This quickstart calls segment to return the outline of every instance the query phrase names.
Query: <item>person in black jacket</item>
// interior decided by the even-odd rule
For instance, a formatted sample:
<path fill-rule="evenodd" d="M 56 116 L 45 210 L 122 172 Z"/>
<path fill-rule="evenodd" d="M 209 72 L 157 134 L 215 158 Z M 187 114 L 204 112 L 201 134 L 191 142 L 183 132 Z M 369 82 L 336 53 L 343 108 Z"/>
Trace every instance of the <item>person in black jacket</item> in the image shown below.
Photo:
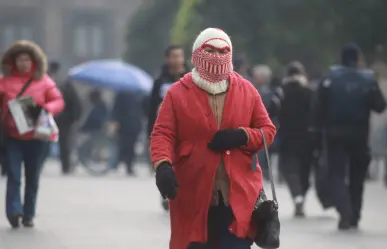
<path fill-rule="evenodd" d="M 357 228 L 359 223 L 362 205 L 362 199 L 365 179 L 370 161 L 370 155 L 368 147 L 369 124 L 370 112 L 374 111 L 380 113 L 384 111 L 386 103 L 375 77 L 374 72 L 363 67 L 361 49 L 355 44 L 350 43 L 342 48 L 341 65 L 332 67 L 327 76 L 320 84 L 317 90 L 317 100 L 314 113 L 316 114 L 315 125 L 323 131 L 327 157 L 327 163 L 329 171 L 329 181 L 332 189 L 331 193 L 334 205 L 341 217 L 338 226 L 339 230 L 347 230 L 351 228 Z"/>
<path fill-rule="evenodd" d="M 139 93 L 127 91 L 121 91 L 116 94 L 114 102 L 113 107 L 111 114 L 111 124 L 116 127 L 113 129 L 116 133 L 118 138 L 119 156 L 114 166 L 117 167 L 120 161 L 124 162 L 126 167 L 126 171 L 128 176 L 135 176 L 134 165 L 136 157 L 135 150 L 135 146 L 142 129 L 142 113 L 143 95 Z"/>
<path fill-rule="evenodd" d="M 59 140 L 60 157 L 62 173 L 65 175 L 72 173 L 73 168 L 71 164 L 71 155 L 76 142 L 75 137 L 77 129 L 77 123 L 81 117 L 82 113 L 82 106 L 80 98 L 72 82 L 68 80 L 63 81 L 59 79 L 58 74 L 60 70 L 60 64 L 54 61 L 50 63 L 49 70 L 50 76 L 54 78 L 63 96 L 65 104 L 64 110 L 58 115 L 55 118 L 60 133 Z"/>
<path fill-rule="evenodd" d="M 147 132 L 149 138 L 156 120 L 159 107 L 167 90 L 169 86 L 177 81 L 188 72 L 187 66 L 186 68 L 183 48 L 179 45 L 169 45 L 165 51 L 165 63 L 162 67 L 160 76 L 155 80 L 151 94 L 149 107 L 148 118 L 148 127 Z"/>
<path fill-rule="evenodd" d="M 60 85 L 59 88 L 61 91 L 64 98 L 65 103 L 65 107 L 64 111 L 55 118 L 57 123 L 60 135 L 59 139 L 60 159 L 62 167 L 62 172 L 64 175 L 72 173 L 73 168 L 71 164 L 71 155 L 74 148 L 76 144 L 76 140 L 75 138 L 77 130 L 77 124 L 81 117 L 82 113 L 82 106 L 80 98 L 72 82 L 68 81 Z"/>
<path fill-rule="evenodd" d="M 160 76 L 155 80 L 152 91 L 150 101 L 148 117 L 148 128 L 147 133 L 149 139 L 152 132 L 154 124 L 156 120 L 159 107 L 167 90 L 172 84 L 176 82 L 189 71 L 185 63 L 184 53 L 183 48 L 179 45 L 169 45 L 165 51 L 165 63 L 162 67 Z M 162 199 L 162 205 L 165 210 L 169 210 L 168 204 L 168 200 Z"/>
<path fill-rule="evenodd" d="M 311 109 L 312 91 L 309 86 L 304 67 L 300 62 L 293 62 L 288 65 L 287 71 L 287 75 L 282 82 L 282 91 L 281 108 L 278 117 L 280 129 L 278 133 L 279 141 L 279 164 L 281 171 L 290 190 L 295 206 L 295 217 L 304 217 L 304 201 L 309 185 L 309 181 L 311 165 L 311 153 L 309 140 L 310 136 L 309 131 Z"/>

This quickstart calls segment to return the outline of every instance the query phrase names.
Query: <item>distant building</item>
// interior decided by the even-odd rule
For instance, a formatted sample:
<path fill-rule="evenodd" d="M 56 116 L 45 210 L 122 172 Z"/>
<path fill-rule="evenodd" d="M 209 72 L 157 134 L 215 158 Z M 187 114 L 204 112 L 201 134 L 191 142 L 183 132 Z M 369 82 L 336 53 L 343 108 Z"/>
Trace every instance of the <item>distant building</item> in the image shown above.
<path fill-rule="evenodd" d="M 30 39 L 40 44 L 47 54 L 49 58 L 60 61 L 65 68 L 78 63 L 91 59 L 120 57 L 125 48 L 126 24 L 141 3 L 141 0 L 0 0 L 0 53 L 14 41 L 20 39 Z"/>

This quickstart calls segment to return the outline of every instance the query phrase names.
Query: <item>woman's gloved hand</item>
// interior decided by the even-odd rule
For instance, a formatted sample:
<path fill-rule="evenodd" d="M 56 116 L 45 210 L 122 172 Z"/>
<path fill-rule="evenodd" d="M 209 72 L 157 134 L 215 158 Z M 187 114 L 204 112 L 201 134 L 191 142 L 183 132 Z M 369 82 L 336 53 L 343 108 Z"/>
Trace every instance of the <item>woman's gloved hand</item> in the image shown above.
<path fill-rule="evenodd" d="M 246 133 L 241 129 L 222 129 L 224 130 L 219 130 L 214 136 L 210 143 L 208 144 L 208 148 L 214 151 L 220 152 L 229 149 L 234 148 L 238 148 L 247 144 L 248 140 L 248 137 Z"/>
<path fill-rule="evenodd" d="M 170 163 L 168 162 L 162 162 L 156 170 L 156 184 L 161 194 L 164 199 L 168 198 L 168 199 L 172 200 L 176 198 L 178 186 L 178 183 L 176 179 L 175 174 Z"/>

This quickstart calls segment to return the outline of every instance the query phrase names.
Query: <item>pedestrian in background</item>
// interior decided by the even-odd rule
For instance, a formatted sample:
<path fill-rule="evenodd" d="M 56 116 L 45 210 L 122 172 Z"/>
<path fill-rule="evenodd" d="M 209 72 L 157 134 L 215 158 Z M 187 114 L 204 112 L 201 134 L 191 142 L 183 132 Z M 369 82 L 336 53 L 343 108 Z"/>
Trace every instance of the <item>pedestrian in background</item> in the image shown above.
<path fill-rule="evenodd" d="M 251 244 L 249 236 L 256 227 L 251 222 L 252 212 L 262 187 L 262 174 L 260 168 L 256 171 L 252 170 L 252 156 L 263 148 L 263 139 L 259 129 L 263 130 L 268 144 L 272 143 L 275 133 L 275 128 L 268 115 L 258 92 L 251 83 L 233 71 L 232 59 L 232 44 L 228 35 L 220 29 L 208 28 L 200 33 L 194 43 L 192 53 L 192 62 L 195 68 L 169 89 L 162 103 L 151 137 L 151 155 L 153 164 L 156 170 L 156 184 L 162 196 L 170 200 L 171 234 L 170 249 L 197 249 L 201 248 L 240 249 L 249 249 Z"/>
<path fill-rule="evenodd" d="M 102 92 L 98 89 L 93 89 L 89 94 L 89 101 L 91 105 L 91 109 L 86 117 L 84 122 L 79 129 L 79 132 L 87 136 L 85 140 L 81 143 L 79 147 L 79 151 L 78 155 L 79 155 L 81 161 L 85 161 L 92 160 L 93 156 L 93 146 L 95 146 L 95 138 L 101 135 L 101 131 L 102 132 L 108 118 L 109 111 L 107 105 L 103 99 Z"/>
<path fill-rule="evenodd" d="M 49 66 L 49 74 L 55 81 L 62 94 L 65 103 L 65 107 L 63 111 L 55 118 L 60 133 L 59 140 L 60 159 L 61 165 L 61 170 L 63 175 L 67 175 L 72 173 L 74 169 L 72 165 L 71 157 L 73 151 L 76 146 L 76 136 L 78 127 L 78 123 L 82 115 L 82 104 L 78 93 L 75 88 L 74 84 L 69 80 L 65 80 L 61 79 L 59 75 L 61 67 L 60 62 L 52 61 Z"/>
<path fill-rule="evenodd" d="M 273 81 L 273 77 L 272 72 L 269 66 L 265 65 L 256 65 L 252 70 L 252 83 L 258 91 L 262 99 L 264 105 L 268 113 L 270 118 L 276 127 L 278 129 L 278 114 L 281 107 L 280 104 L 280 97 L 281 93 L 279 87 L 274 88 L 271 84 Z M 264 177 L 267 181 L 269 178 L 267 165 L 265 157 L 265 153 L 262 149 L 258 154 L 258 158 L 262 168 Z M 278 142 L 276 137 L 274 142 L 269 149 L 269 153 L 270 157 L 272 156 L 274 147 L 278 144 L 275 143 Z"/>
<path fill-rule="evenodd" d="M 6 194 L 6 214 L 9 222 L 13 228 L 19 227 L 20 219 L 22 216 L 22 222 L 25 227 L 33 227 L 36 210 L 36 206 L 39 183 L 39 179 L 48 143 L 34 138 L 34 130 L 23 135 L 20 135 L 12 117 L 9 113 L 8 106 L 9 101 L 14 100 L 24 87 L 28 84 L 22 96 L 31 96 L 36 104 L 36 106 L 27 110 L 36 121 L 42 109 L 54 115 L 63 110 L 64 106 L 64 102 L 62 96 L 55 83 L 46 73 L 47 66 L 46 57 L 39 46 L 30 41 L 18 41 L 5 51 L 1 61 L 1 68 L 4 75 L 0 80 L 0 91 L 3 95 L 2 108 L 2 118 L 4 125 L 4 131 L 7 137 L 5 141 L 5 163 L 8 175 Z M 22 166 L 24 162 L 25 180 L 24 203 L 22 203 L 20 194 Z"/>
<path fill-rule="evenodd" d="M 184 52 L 183 48 L 179 45 L 171 45 L 166 48 L 165 53 L 165 62 L 161 68 L 161 72 L 159 76 L 155 81 L 153 87 L 150 100 L 148 116 L 148 125 L 147 134 L 149 139 L 154 125 L 156 120 L 158 111 L 161 103 L 165 95 L 168 88 L 186 74 L 189 70 L 185 63 L 185 59 Z M 169 210 L 168 200 L 162 198 L 161 203 L 164 210 Z M 152 170 L 153 173 L 153 167 Z"/>
<path fill-rule="evenodd" d="M 150 136 L 155 122 L 157 117 L 158 110 L 166 92 L 167 88 L 168 88 L 186 74 L 189 70 L 185 63 L 185 59 L 184 52 L 183 48 L 179 45 L 171 45 L 166 48 L 165 53 L 165 62 L 161 68 L 161 72 L 159 76 L 155 81 L 153 85 L 150 101 L 149 107 L 148 120 L 148 127 L 147 131 L 148 137 Z"/>
<path fill-rule="evenodd" d="M 282 89 L 281 108 L 278 117 L 280 128 L 278 133 L 279 143 L 279 164 L 280 170 L 289 188 L 295 208 L 294 217 L 304 217 L 304 203 L 306 194 L 309 188 L 309 181 L 311 170 L 312 161 L 311 138 L 309 130 L 310 127 L 311 115 L 312 91 L 309 86 L 304 67 L 300 62 L 293 62 L 288 65 L 286 75 L 283 79 L 282 84 Z"/>
<path fill-rule="evenodd" d="M 110 125 L 116 133 L 118 140 L 118 147 L 119 151 L 118 155 L 118 159 L 115 166 L 117 167 L 120 161 L 124 162 L 126 169 L 127 176 L 132 176 L 135 174 L 134 169 L 134 164 L 136 155 L 135 152 L 135 146 L 142 129 L 143 105 L 143 101 L 144 97 L 143 94 L 129 91 L 121 91 L 116 94 L 111 115 L 111 123 Z"/>
<path fill-rule="evenodd" d="M 235 59 L 233 61 L 233 67 L 235 72 L 236 72 L 246 79 L 250 80 L 251 78 L 251 69 L 247 60 L 243 55 L 234 55 Z"/>
<path fill-rule="evenodd" d="M 329 71 L 326 78 L 320 84 L 317 91 L 318 99 L 314 113 L 317 114 L 315 125 L 320 128 L 326 142 L 325 146 L 327 150 L 327 163 L 329 170 L 327 181 L 329 181 L 334 204 L 340 216 L 338 226 L 339 230 L 347 230 L 351 228 L 357 228 L 360 220 L 363 200 L 364 185 L 370 161 L 370 153 L 368 147 L 369 124 L 371 110 L 380 113 L 384 111 L 386 103 L 376 80 L 374 72 L 362 66 L 362 52 L 356 44 L 351 43 L 344 46 L 341 55 L 341 65 L 332 67 Z"/>

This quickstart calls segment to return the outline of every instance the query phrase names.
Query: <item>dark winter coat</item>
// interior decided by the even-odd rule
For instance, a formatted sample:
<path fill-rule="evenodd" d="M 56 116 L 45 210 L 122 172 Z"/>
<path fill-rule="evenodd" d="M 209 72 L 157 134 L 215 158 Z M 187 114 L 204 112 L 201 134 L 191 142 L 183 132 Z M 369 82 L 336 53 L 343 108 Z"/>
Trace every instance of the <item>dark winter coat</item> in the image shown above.
<path fill-rule="evenodd" d="M 282 85 L 282 91 L 281 108 L 278 117 L 280 128 L 278 134 L 280 141 L 280 147 L 286 146 L 295 147 L 296 143 L 305 144 L 309 138 L 309 131 L 311 115 L 312 90 L 309 88 L 307 80 L 304 76 L 297 75 L 284 78 Z"/>
<path fill-rule="evenodd" d="M 148 112 L 148 126 L 147 131 L 148 137 L 149 137 L 152 131 L 157 115 L 159 107 L 162 101 L 165 94 L 166 87 L 171 85 L 176 82 L 189 71 L 187 66 L 186 68 L 186 72 L 178 76 L 171 75 L 168 69 L 168 65 L 163 65 L 160 76 L 155 80 L 152 91 L 150 99 L 149 109 Z"/>
<path fill-rule="evenodd" d="M 132 92 L 119 92 L 116 96 L 113 106 L 111 119 L 119 124 L 119 132 L 127 135 L 134 134 L 139 134 L 141 130 L 142 126 L 142 117 L 143 113 L 142 109 L 143 105 L 143 101 L 144 95 Z"/>
<path fill-rule="evenodd" d="M 280 101 L 282 94 L 280 87 L 269 84 L 264 84 L 266 85 L 256 86 L 256 88 L 261 96 L 264 105 L 269 115 L 269 116 L 273 123 L 276 127 L 278 130 L 279 126 L 278 115 L 281 108 L 281 103 Z M 277 137 L 276 140 L 271 147 L 271 150 L 277 151 Z"/>
<path fill-rule="evenodd" d="M 336 66 L 331 68 L 326 78 L 320 84 L 317 90 L 317 96 L 315 105 L 313 111 L 315 115 L 314 120 L 315 126 L 325 129 L 328 136 L 333 137 L 360 138 L 367 139 L 369 130 L 369 124 L 370 112 L 373 111 L 380 113 L 385 109 L 386 103 L 375 77 L 373 71 L 366 69 L 361 69 L 354 67 Z"/>
<path fill-rule="evenodd" d="M 82 113 L 82 106 L 80 98 L 77 92 L 71 82 L 66 82 L 62 84 L 59 84 L 59 88 L 63 96 L 64 101 L 65 103 L 65 107 L 64 109 L 55 119 L 59 127 L 63 127 L 71 125 L 80 120 Z"/>

